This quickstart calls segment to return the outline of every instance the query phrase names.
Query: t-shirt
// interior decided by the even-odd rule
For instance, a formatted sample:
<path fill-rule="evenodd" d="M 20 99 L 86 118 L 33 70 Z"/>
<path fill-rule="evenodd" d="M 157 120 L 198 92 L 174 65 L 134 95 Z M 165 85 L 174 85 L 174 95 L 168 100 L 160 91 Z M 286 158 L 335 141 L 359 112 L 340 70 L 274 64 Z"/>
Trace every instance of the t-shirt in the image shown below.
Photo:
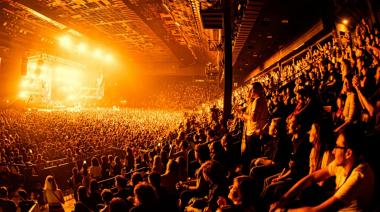
<path fill-rule="evenodd" d="M 346 177 L 344 168 L 340 166 L 336 166 L 335 160 L 328 165 L 328 171 L 331 176 L 336 176 L 336 191 L 334 197 L 340 200 L 344 203 L 344 207 L 338 211 L 365 211 L 370 205 L 373 197 L 374 189 L 374 175 L 372 170 L 370 166 L 366 163 L 361 163 L 353 169 L 350 175 Z"/>

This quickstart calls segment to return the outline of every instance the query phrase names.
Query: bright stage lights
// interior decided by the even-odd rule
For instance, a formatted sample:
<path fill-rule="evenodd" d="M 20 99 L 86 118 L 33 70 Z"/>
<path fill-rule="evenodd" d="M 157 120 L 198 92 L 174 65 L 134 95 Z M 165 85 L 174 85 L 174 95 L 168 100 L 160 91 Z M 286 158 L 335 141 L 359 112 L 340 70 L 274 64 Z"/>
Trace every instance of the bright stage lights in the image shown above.
<path fill-rule="evenodd" d="M 36 70 L 37 68 L 37 63 L 32 63 L 28 64 L 28 69 L 30 67 L 31 70 Z"/>
<path fill-rule="evenodd" d="M 108 62 L 112 62 L 113 60 L 113 56 L 109 54 L 107 56 L 106 54 L 105 61 Z"/>
<path fill-rule="evenodd" d="M 67 98 L 67 100 L 68 100 L 72 101 L 77 99 L 77 96 L 73 95 L 69 95 Z"/>
<path fill-rule="evenodd" d="M 72 45 L 72 41 L 70 36 L 69 35 L 65 35 L 61 37 L 60 36 L 59 41 L 60 45 L 65 48 L 70 48 Z"/>
<path fill-rule="evenodd" d="M 21 87 L 24 88 L 28 86 L 28 84 L 29 84 L 27 79 L 23 79 L 20 84 Z"/>
<path fill-rule="evenodd" d="M 40 74 L 39 77 L 40 79 L 44 80 L 48 79 L 48 78 L 47 74 L 43 73 L 44 74 Z"/>
<path fill-rule="evenodd" d="M 27 69 L 26 76 L 20 79 L 19 85 L 20 91 L 18 94 L 18 98 L 25 101 L 31 99 L 31 101 L 42 103 L 48 103 L 54 101 L 63 101 L 67 103 L 71 103 L 83 101 L 85 98 L 96 99 L 103 97 L 104 96 L 96 92 L 101 89 L 97 83 L 98 72 L 85 71 L 87 67 L 82 64 L 72 61 L 50 55 L 36 55 L 28 58 Z M 103 62 L 107 58 L 105 54 L 98 51 L 97 54 L 101 53 L 102 58 L 96 61 Z M 90 56 L 92 59 L 92 52 L 91 55 L 83 54 L 83 56 Z M 44 63 L 37 63 L 43 59 Z M 76 47 L 74 50 L 78 50 Z"/>
<path fill-rule="evenodd" d="M 28 97 L 28 93 L 25 91 L 21 91 L 18 96 L 20 99 L 27 99 Z"/>
<path fill-rule="evenodd" d="M 79 53 L 86 53 L 87 51 L 87 45 L 85 43 L 81 43 L 77 46 L 79 47 L 77 48 Z"/>
<path fill-rule="evenodd" d="M 93 56 L 97 59 L 98 59 L 102 58 L 103 54 L 101 50 L 100 49 L 96 49 L 93 54 Z"/>
<path fill-rule="evenodd" d="M 99 48 L 95 48 L 93 51 L 89 50 L 94 48 L 89 45 L 84 41 L 79 40 L 75 40 L 69 35 L 65 34 L 58 38 L 59 43 L 61 47 L 62 47 L 71 54 L 76 54 L 77 56 L 80 55 L 80 57 L 84 57 L 88 56 L 93 58 L 91 59 L 94 59 L 108 63 L 110 63 L 114 62 L 114 57 L 110 54 L 105 51 Z M 38 68 L 38 65 L 35 67 Z"/>
<path fill-rule="evenodd" d="M 41 71 L 42 71 L 46 72 L 49 68 L 47 64 L 46 66 L 45 64 L 41 66 Z"/>

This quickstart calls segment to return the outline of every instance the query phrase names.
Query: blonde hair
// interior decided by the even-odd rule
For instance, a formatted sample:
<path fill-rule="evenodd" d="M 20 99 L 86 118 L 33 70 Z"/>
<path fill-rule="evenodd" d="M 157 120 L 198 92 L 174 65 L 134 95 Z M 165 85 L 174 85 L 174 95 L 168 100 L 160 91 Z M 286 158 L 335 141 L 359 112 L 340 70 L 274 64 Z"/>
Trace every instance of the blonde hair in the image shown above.
<path fill-rule="evenodd" d="M 55 178 L 51 175 L 50 175 L 46 177 L 44 186 L 44 190 L 50 190 L 54 191 L 58 189 L 58 187 L 56 183 Z"/>
<path fill-rule="evenodd" d="M 153 166 L 156 166 L 161 165 L 162 161 L 161 163 L 161 157 L 159 155 L 155 155 L 153 161 Z"/>

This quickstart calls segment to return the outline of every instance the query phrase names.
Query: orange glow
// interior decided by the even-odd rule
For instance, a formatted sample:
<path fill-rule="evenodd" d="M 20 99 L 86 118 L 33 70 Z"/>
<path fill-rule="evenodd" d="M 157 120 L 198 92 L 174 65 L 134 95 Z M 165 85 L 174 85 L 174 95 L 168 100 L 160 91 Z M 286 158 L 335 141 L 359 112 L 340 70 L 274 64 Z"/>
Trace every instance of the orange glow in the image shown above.
<path fill-rule="evenodd" d="M 19 98 L 24 100 L 28 98 L 28 93 L 25 91 L 21 91 L 18 96 Z"/>
<path fill-rule="evenodd" d="M 77 99 L 77 96 L 72 94 L 73 95 L 69 95 L 67 98 L 67 100 L 68 100 L 72 101 Z"/>
<path fill-rule="evenodd" d="M 108 56 L 107 54 L 105 58 L 106 62 L 112 62 L 114 60 L 112 55 L 108 54 Z"/>
<path fill-rule="evenodd" d="M 57 66 L 55 73 L 56 81 L 60 82 L 62 88 L 62 85 L 66 91 L 67 88 L 67 91 L 69 87 L 74 87 L 78 88 L 82 83 L 83 76 L 81 71 L 72 67 L 68 67 L 60 66 L 58 68 Z"/>
<path fill-rule="evenodd" d="M 70 36 L 69 35 L 65 35 L 61 37 L 60 36 L 59 41 L 60 45 L 65 48 L 70 48 L 72 45 L 72 40 Z"/>
<path fill-rule="evenodd" d="M 49 66 L 44 64 L 44 65 L 41 66 L 41 71 L 42 71 L 46 72 L 50 67 Z"/>
<path fill-rule="evenodd" d="M 78 104 L 89 99 L 101 99 L 104 95 L 104 84 L 99 81 L 99 77 L 103 75 L 103 65 L 99 65 L 99 63 L 80 63 L 51 55 L 43 54 L 28 57 L 27 68 L 27 72 L 25 76 L 21 78 L 18 85 L 19 89 L 18 97 L 21 99 L 26 100 L 30 97 L 34 103 L 53 103 L 57 102 L 60 104 Z M 112 55 L 106 55 L 99 50 L 96 54 L 100 57 L 99 62 L 103 63 L 107 60 L 113 60 Z M 37 63 L 42 60 L 44 62 Z M 91 53 L 90 57 L 94 56 Z M 95 60 L 89 60 L 92 62 Z"/>
<path fill-rule="evenodd" d="M 342 23 L 345 25 L 347 25 L 349 23 L 348 19 L 343 19 Z"/>
<path fill-rule="evenodd" d="M 29 84 L 28 80 L 27 79 L 23 79 L 20 84 L 20 85 L 22 88 L 26 88 Z"/>
<path fill-rule="evenodd" d="M 48 78 L 47 74 L 43 73 L 44 74 L 41 74 L 40 73 L 39 78 L 43 80 L 47 80 Z"/>
<path fill-rule="evenodd" d="M 96 49 L 93 54 L 94 57 L 98 59 L 102 58 L 103 54 L 103 53 L 100 49 Z"/>
<path fill-rule="evenodd" d="M 86 44 L 82 42 L 82 44 L 81 42 L 78 46 L 78 52 L 81 53 L 86 53 L 87 52 L 87 48 L 88 48 Z"/>
<path fill-rule="evenodd" d="M 35 63 L 30 63 L 29 65 L 28 63 L 28 68 L 32 69 L 30 70 L 35 70 L 37 68 L 37 64 Z"/>

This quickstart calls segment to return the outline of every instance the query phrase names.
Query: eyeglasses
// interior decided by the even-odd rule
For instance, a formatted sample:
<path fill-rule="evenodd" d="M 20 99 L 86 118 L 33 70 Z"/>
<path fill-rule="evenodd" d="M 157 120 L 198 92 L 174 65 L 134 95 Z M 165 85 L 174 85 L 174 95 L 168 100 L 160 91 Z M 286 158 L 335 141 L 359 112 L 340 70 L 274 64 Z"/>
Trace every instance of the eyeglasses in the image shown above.
<path fill-rule="evenodd" d="M 338 149 L 346 149 L 348 147 L 344 146 L 339 146 L 337 145 L 333 148 Z"/>

